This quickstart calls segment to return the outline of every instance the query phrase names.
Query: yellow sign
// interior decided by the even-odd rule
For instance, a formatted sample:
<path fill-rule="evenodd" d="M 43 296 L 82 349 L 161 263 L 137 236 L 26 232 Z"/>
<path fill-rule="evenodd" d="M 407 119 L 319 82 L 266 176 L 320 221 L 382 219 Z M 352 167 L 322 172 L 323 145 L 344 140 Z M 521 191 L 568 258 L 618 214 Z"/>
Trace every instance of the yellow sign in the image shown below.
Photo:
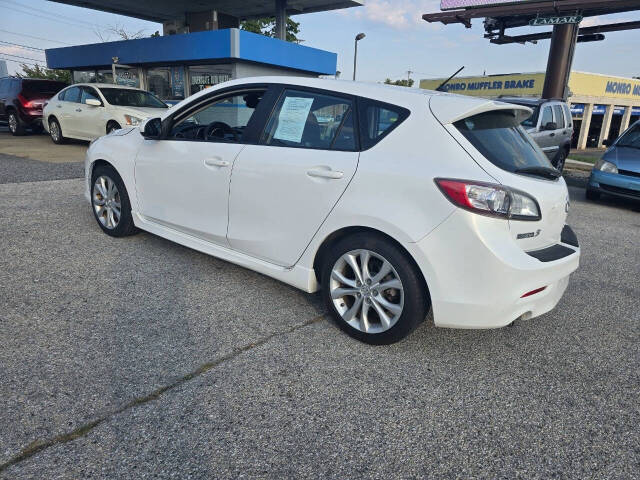
<path fill-rule="evenodd" d="M 507 96 L 526 96 L 541 97 L 543 88 L 545 73 L 525 73 L 523 74 L 497 75 L 454 78 L 444 87 L 447 92 L 474 96 L 494 98 L 502 95 Z M 606 97 L 611 97 L 623 99 L 635 99 L 640 101 L 640 80 L 574 71 L 570 75 L 569 88 L 573 96 Z M 420 88 L 434 90 L 446 79 L 425 80 L 420 81 Z"/>
<path fill-rule="evenodd" d="M 501 95 L 516 96 L 541 96 L 545 74 L 541 73 L 533 73 L 531 74 L 496 75 L 473 77 L 464 77 L 452 79 L 444 88 L 447 92 L 474 96 L 487 97 L 496 97 Z M 435 80 L 421 80 L 420 84 L 420 88 L 434 90 L 446 79 L 437 79 Z"/>

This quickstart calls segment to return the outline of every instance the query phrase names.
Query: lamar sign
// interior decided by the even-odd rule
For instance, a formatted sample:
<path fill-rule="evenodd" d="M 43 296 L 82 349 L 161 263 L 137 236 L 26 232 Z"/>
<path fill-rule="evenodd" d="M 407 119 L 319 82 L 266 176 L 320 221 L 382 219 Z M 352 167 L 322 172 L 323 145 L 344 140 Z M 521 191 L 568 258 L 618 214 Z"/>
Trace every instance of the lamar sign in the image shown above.
<path fill-rule="evenodd" d="M 567 16 L 541 17 L 534 18 L 528 23 L 532 26 L 548 26 L 568 24 L 577 24 L 581 22 L 583 18 L 581 15 L 569 15 Z"/>

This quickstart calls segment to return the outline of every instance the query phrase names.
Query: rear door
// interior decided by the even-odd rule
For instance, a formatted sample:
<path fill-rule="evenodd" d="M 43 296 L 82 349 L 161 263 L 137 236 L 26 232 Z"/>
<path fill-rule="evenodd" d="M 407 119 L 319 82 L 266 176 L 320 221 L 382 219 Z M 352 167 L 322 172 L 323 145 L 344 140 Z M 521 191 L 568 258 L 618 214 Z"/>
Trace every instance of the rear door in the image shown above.
<path fill-rule="evenodd" d="M 281 266 L 291 266 L 295 264 L 348 185 L 356 170 L 359 158 L 356 131 L 355 98 L 328 92 L 290 87 L 282 91 L 257 145 L 248 145 L 237 158 L 233 170 L 230 189 L 228 240 L 233 249 Z"/>
<path fill-rule="evenodd" d="M 549 124 L 555 123 L 553 108 L 550 104 L 546 103 L 540 106 L 540 112 L 537 131 L 531 134 L 538 145 L 549 159 L 553 159 L 556 155 L 558 148 L 556 134 L 556 129 L 548 129 Z"/>

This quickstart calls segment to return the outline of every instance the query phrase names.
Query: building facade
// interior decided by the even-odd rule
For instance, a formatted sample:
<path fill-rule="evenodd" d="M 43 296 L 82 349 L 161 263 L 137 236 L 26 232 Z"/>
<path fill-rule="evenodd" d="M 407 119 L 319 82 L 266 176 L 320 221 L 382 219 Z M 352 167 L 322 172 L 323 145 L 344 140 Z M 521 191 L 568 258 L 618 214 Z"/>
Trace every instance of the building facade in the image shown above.
<path fill-rule="evenodd" d="M 337 54 L 252 33 L 235 28 L 191 33 L 50 49 L 45 51 L 48 68 L 71 70 L 74 83 L 111 83 L 138 87 L 148 90 L 169 103 L 175 103 L 203 89 L 228 80 L 261 75 L 292 75 L 307 76 L 336 75 Z"/>
<path fill-rule="evenodd" d="M 568 99 L 574 122 L 574 136 L 572 140 L 572 147 L 577 149 L 602 148 L 605 140 L 614 140 L 631 124 L 640 119 L 640 79 L 610 76 L 576 71 L 572 71 L 569 80 L 570 95 Z M 497 99 L 501 96 L 520 96 L 541 97 L 546 74 L 540 72 L 455 78 L 444 87 L 448 92 Z M 445 79 L 425 79 L 420 82 L 420 88 L 435 90 Z"/>

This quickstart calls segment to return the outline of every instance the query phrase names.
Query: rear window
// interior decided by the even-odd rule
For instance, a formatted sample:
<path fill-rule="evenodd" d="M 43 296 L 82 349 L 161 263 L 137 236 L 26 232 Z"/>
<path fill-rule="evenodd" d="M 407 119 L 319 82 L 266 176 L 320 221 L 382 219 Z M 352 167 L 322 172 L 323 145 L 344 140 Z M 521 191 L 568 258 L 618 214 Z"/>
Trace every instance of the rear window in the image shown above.
<path fill-rule="evenodd" d="M 545 155 L 534 141 L 519 124 L 513 111 L 503 110 L 482 113 L 459 121 L 453 124 L 479 152 L 492 163 L 502 169 L 511 172 L 530 167 L 543 167 L 552 168 L 551 164 Z"/>
<path fill-rule="evenodd" d="M 35 93 L 48 94 L 52 96 L 67 86 L 68 85 L 62 82 L 48 81 L 36 81 L 24 80 L 22 87 L 24 91 Z"/>

